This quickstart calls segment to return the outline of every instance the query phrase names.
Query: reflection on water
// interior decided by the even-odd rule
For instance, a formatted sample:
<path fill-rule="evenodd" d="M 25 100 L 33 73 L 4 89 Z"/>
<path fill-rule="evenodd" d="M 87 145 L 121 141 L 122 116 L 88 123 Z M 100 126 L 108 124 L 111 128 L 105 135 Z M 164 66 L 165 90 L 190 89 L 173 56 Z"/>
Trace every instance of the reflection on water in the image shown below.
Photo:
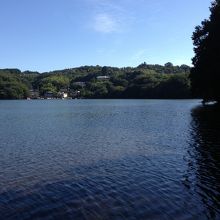
<path fill-rule="evenodd" d="M 7 219 L 139 219 L 219 219 L 220 187 L 219 165 L 220 129 L 218 111 L 211 108 L 199 107 L 199 100 L 191 100 L 174 101 L 166 100 L 92 100 L 62 101 L 0 101 L 0 156 L 0 218 Z"/>
<path fill-rule="evenodd" d="M 194 189 L 201 197 L 202 201 L 207 209 L 207 217 L 211 219 L 220 219 L 220 108 L 215 106 L 198 107 L 192 110 L 192 141 L 190 146 L 193 148 L 189 150 L 190 157 L 189 166 L 189 173 L 193 179 L 194 174 L 195 176 L 195 182 L 191 181 L 192 185 L 194 184 Z"/>

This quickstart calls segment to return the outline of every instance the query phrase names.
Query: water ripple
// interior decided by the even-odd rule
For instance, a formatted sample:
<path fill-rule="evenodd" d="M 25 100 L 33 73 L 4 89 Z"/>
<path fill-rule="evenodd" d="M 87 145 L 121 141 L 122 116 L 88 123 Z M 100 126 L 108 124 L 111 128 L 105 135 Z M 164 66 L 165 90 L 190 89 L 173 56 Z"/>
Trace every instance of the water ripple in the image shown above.
<path fill-rule="evenodd" d="M 215 116 L 214 123 L 208 116 L 210 112 L 201 108 L 196 108 L 198 101 L 187 100 L 183 101 L 141 100 L 82 100 L 78 101 L 53 101 L 49 102 L 41 101 L 32 102 L 0 101 L 0 136 L 1 140 L 0 149 L 0 214 L 2 219 L 170 219 L 220 219 L 220 214 L 220 156 L 219 152 L 220 140 L 220 128 Z"/>

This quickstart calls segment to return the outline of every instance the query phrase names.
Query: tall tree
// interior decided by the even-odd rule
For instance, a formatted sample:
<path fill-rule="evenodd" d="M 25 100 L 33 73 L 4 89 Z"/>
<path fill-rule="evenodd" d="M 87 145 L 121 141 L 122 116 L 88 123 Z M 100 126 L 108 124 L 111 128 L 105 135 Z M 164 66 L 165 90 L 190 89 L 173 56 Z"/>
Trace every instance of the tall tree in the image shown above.
<path fill-rule="evenodd" d="M 212 101 L 216 101 L 220 103 L 220 0 L 215 0 L 212 4 L 210 8 L 211 14 L 208 20 L 202 21 L 201 25 L 196 27 L 192 37 L 194 44 L 194 49 L 195 55 L 192 61 L 194 66 L 191 70 L 190 78 L 191 80 L 192 90 L 194 94 L 203 98 L 204 102 Z"/>

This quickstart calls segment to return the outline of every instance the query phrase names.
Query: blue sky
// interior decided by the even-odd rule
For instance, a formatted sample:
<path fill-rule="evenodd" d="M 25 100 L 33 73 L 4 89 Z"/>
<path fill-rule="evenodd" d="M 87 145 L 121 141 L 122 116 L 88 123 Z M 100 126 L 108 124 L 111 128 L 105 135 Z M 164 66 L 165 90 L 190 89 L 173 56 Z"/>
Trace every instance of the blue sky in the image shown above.
<path fill-rule="evenodd" d="M 18 68 L 22 70 L 36 70 L 41 72 L 51 70 L 69 68 L 84 65 L 119 66 L 117 67 L 132 66 L 136 66 L 142 62 L 146 62 L 152 64 L 163 64 L 169 61 L 175 64 L 179 65 L 184 63 L 190 65 L 193 54 L 193 49 L 191 36 L 195 26 L 201 23 L 204 18 L 208 18 L 209 13 L 210 0 L 186 0 L 182 1 L 174 0 L 18 0 L 0 0 L 0 68 Z"/>

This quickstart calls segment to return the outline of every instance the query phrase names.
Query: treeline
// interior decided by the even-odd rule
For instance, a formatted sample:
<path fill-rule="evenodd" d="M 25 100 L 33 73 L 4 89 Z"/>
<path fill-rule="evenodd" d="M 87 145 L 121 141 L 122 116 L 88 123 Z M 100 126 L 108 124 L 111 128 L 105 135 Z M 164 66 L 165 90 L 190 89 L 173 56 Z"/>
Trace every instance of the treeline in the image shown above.
<path fill-rule="evenodd" d="M 61 90 L 68 93 L 69 97 L 90 98 L 164 98 L 168 99 L 191 98 L 190 89 L 190 82 L 188 78 L 190 71 L 190 67 L 186 65 L 176 66 L 169 62 L 164 65 L 151 65 L 144 63 L 140 64 L 138 67 L 132 68 L 130 67 L 122 68 L 94 66 L 86 66 L 56 71 L 41 73 L 28 71 L 22 72 L 17 69 L 4 69 L 0 70 L 0 99 L 21 99 L 30 97 L 33 92 L 34 91 L 38 93 L 40 98 L 49 93 L 54 97 L 57 97 Z"/>
<path fill-rule="evenodd" d="M 196 27 L 192 37 L 194 48 L 195 55 L 192 60 L 193 65 L 190 76 L 192 87 L 192 93 L 203 98 L 204 103 L 212 101 L 216 101 L 220 105 L 220 85 L 219 87 L 220 79 L 219 63 L 220 59 L 220 0 L 216 0 L 211 3 L 210 11 L 211 13 L 209 18 L 202 21 L 200 25 Z"/>
<path fill-rule="evenodd" d="M 29 90 L 28 85 L 31 84 L 24 74 L 21 74 L 21 71 L 17 69 L 3 69 L 5 70 L 0 70 L 0 99 L 21 99 L 25 98 L 29 96 Z"/>

